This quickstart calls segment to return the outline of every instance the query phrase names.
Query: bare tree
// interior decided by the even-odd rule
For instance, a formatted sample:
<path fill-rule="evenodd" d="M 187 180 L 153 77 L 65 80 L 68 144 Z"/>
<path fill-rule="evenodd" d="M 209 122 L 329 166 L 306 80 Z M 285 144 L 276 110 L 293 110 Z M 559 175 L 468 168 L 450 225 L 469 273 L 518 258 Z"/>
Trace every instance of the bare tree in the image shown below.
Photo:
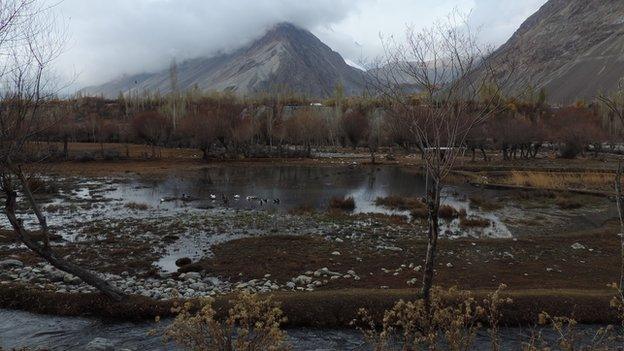
<path fill-rule="evenodd" d="M 51 64 L 62 52 L 64 40 L 51 9 L 42 2 L 34 0 L 10 0 L 0 2 L 0 81 L 2 85 L 2 100 L 0 104 L 0 187 L 6 198 L 5 213 L 17 238 L 29 249 L 60 270 L 70 273 L 80 278 L 85 282 L 97 288 L 111 298 L 117 300 L 121 300 L 124 295 L 97 275 L 59 257 L 50 244 L 47 222 L 30 189 L 21 165 L 34 161 L 28 158 L 29 146 L 34 139 L 56 123 L 50 114 L 46 114 L 42 107 L 56 92 L 54 81 L 50 75 Z M 29 209 L 37 219 L 43 238 L 41 242 L 35 240 L 16 213 L 18 200 L 26 200 Z"/>
<path fill-rule="evenodd" d="M 621 265 L 620 270 L 620 276 L 618 288 L 620 295 L 624 297 L 624 194 L 622 190 L 622 174 L 624 173 L 624 169 L 620 161 L 618 164 L 615 180 L 616 202 L 619 216 L 620 228 L 620 233 L 619 231 L 621 249 L 620 254 Z M 617 90 L 610 95 L 601 94 L 598 98 L 616 119 L 617 127 L 616 129 L 621 136 L 622 127 L 624 124 L 624 79 L 619 84 Z"/>
<path fill-rule="evenodd" d="M 411 28 L 406 29 L 405 41 L 400 42 L 392 38 L 382 40 L 385 51 L 383 57 L 376 62 L 367 83 L 372 93 L 382 99 L 392 119 L 409 121 L 408 129 L 416 144 L 423 152 L 423 161 L 426 180 L 426 200 L 428 211 L 428 243 L 423 275 L 422 294 L 426 304 L 430 303 L 430 291 L 432 286 L 439 233 L 438 213 L 444 181 L 463 152 L 470 131 L 497 112 L 503 104 L 501 97 L 505 79 L 510 73 L 511 69 L 500 70 L 495 67 L 503 64 L 506 60 L 483 60 L 487 53 L 480 45 L 476 34 L 468 24 L 466 17 L 458 13 L 454 13 L 431 27 L 418 32 Z"/>

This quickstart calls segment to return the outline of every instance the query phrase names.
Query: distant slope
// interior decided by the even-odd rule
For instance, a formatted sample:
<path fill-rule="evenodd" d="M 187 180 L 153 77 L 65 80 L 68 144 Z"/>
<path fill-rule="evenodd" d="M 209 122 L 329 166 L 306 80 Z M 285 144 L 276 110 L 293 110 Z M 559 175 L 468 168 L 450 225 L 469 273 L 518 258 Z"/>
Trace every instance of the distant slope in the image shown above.
<path fill-rule="evenodd" d="M 619 80 L 624 76 L 624 0 L 550 0 L 537 12 L 525 21 L 513 36 L 489 58 L 489 63 L 494 63 L 508 56 L 517 62 L 510 90 L 517 92 L 529 83 L 537 87 L 546 89 L 549 103 L 570 104 L 579 99 L 591 100 L 601 92 L 610 92 L 616 88 Z"/>
<path fill-rule="evenodd" d="M 230 91 L 243 95 L 265 92 L 288 91 L 315 97 L 326 97 L 332 95 L 337 85 L 342 84 L 347 95 L 358 94 L 362 89 L 364 72 L 346 64 L 343 58 L 308 31 L 287 23 L 283 23 L 275 26 L 262 37 L 249 45 L 230 54 L 224 54 L 209 58 L 198 58 L 181 63 L 178 67 L 178 85 L 180 90 L 188 90 L 196 86 L 204 91 Z M 120 92 L 127 93 L 132 90 L 167 93 L 171 91 L 170 73 L 168 69 L 152 74 L 144 74 L 123 77 L 99 86 L 86 88 L 82 92 L 88 95 L 103 95 L 107 97 L 117 97 Z"/>

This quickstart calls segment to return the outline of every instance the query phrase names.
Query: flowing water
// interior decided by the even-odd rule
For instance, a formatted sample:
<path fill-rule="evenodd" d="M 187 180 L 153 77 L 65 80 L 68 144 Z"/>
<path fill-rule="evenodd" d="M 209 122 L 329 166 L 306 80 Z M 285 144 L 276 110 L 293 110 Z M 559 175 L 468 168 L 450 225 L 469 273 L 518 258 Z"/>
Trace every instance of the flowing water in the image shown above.
<path fill-rule="evenodd" d="M 24 312 L 4 310 L 0 310 L 0 348 L 10 349 L 24 347 L 28 347 L 34 350 L 42 349 L 56 351 L 73 351 L 84 350 L 85 346 L 95 338 L 104 338 L 110 341 L 116 350 L 139 350 L 143 351 L 162 350 L 183 350 L 170 343 L 164 344 L 160 334 L 150 335 L 152 331 L 162 331 L 167 320 L 158 325 L 151 323 L 124 323 L 85 318 L 75 318 L 39 315 Z M 370 350 L 359 333 L 353 330 L 309 329 L 289 329 L 287 332 L 289 341 L 295 351 L 321 350 L 326 351 L 347 351 Z M 548 329 L 504 328 L 501 333 L 502 350 L 520 350 L 523 342 L 527 341 L 533 334 L 541 332 L 544 338 L 552 342 L 557 337 Z M 478 333 L 473 350 L 490 349 L 488 334 L 483 331 Z M 600 326 L 582 325 L 578 327 L 584 341 L 589 342 Z M 614 345 L 614 351 L 618 348 Z"/>

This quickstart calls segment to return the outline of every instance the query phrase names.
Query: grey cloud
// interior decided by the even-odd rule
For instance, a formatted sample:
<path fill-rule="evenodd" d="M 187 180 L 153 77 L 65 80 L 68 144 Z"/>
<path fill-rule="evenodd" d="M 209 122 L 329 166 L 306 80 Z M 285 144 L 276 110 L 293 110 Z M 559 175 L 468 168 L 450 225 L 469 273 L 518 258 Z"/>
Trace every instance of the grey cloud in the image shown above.
<path fill-rule="evenodd" d="M 167 66 L 173 57 L 180 60 L 236 49 L 262 34 L 273 23 L 288 21 L 309 29 L 346 58 L 356 62 L 362 57 L 374 57 L 380 53 L 378 33 L 401 35 L 406 23 L 426 25 L 456 6 L 464 10 L 474 9 L 473 16 L 475 23 L 484 25 L 484 34 L 487 40 L 500 44 L 534 11 L 547 0 L 277 0 L 64 0 L 57 10 L 67 19 L 70 34 L 67 52 L 58 61 L 58 70 L 67 77 L 77 74 L 75 88 L 101 83 L 125 74 L 156 71 Z"/>
<path fill-rule="evenodd" d="M 150 72 L 166 66 L 174 57 L 180 60 L 213 54 L 238 48 L 256 37 L 274 23 L 286 21 L 311 29 L 320 25 L 338 22 L 355 8 L 350 0 L 316 0 L 312 1 L 278 0 L 90 0 L 65 0 L 58 9 L 68 21 L 70 32 L 68 49 L 59 61 L 60 70 L 67 73 L 74 71 L 77 75 L 77 85 L 95 84 L 125 73 Z"/>

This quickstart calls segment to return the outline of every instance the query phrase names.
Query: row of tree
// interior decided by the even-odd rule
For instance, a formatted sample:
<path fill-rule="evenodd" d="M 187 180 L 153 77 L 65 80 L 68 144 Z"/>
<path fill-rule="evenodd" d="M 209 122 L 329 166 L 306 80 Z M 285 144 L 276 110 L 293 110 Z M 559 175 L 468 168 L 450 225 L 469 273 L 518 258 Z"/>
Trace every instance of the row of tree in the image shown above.
<path fill-rule="evenodd" d="M 159 104 L 154 101 L 132 107 L 133 112 L 129 115 L 125 112 L 125 101 L 109 101 L 92 98 L 49 102 L 45 109 L 50 118 L 58 121 L 42 132 L 39 138 L 50 141 L 73 142 L 116 143 L 143 143 L 151 147 L 154 157 L 158 147 L 187 147 L 200 149 L 205 159 L 217 152 L 231 156 L 253 156 L 256 150 L 271 150 L 278 155 L 289 147 L 300 148 L 303 155 L 318 147 L 366 147 L 373 158 L 379 147 L 396 147 L 408 152 L 423 151 L 413 130 L 413 124 L 420 124 L 429 129 L 436 125 L 426 126 L 426 111 L 431 108 L 414 99 L 410 108 L 416 113 L 402 115 L 392 114 L 392 106 L 384 106 L 383 101 L 363 98 L 344 99 L 338 106 L 311 105 L 305 100 L 281 100 L 277 98 L 252 101 L 237 98 L 230 95 L 214 95 L 186 104 L 183 114 L 179 109 L 175 121 L 165 99 Z M 541 103 L 508 101 L 492 117 L 471 129 L 463 146 L 475 153 L 480 150 L 487 161 L 485 150 L 499 150 L 504 159 L 535 157 L 545 144 L 556 148 L 562 156 L 572 158 L 588 150 L 599 151 L 606 144 L 614 145 L 620 134 L 620 128 L 614 126 L 612 115 L 598 105 L 553 108 Z M 483 107 L 481 103 L 475 102 L 464 111 L 466 121 Z M 298 102 L 302 105 L 287 105 Z"/>

